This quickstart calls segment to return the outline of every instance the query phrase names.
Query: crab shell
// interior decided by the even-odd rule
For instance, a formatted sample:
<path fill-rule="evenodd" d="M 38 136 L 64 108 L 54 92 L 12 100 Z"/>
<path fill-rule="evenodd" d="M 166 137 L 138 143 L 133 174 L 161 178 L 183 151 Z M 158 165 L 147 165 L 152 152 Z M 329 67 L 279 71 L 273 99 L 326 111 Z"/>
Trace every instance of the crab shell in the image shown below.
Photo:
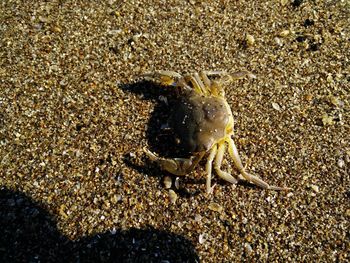
<path fill-rule="evenodd" d="M 180 98 L 175 104 L 169 120 L 169 124 L 176 136 L 183 151 L 188 153 L 207 152 L 220 140 L 224 138 L 233 131 L 233 120 L 231 111 L 226 102 L 223 98 L 210 96 L 208 97 L 198 94 L 194 91 L 190 91 Z"/>

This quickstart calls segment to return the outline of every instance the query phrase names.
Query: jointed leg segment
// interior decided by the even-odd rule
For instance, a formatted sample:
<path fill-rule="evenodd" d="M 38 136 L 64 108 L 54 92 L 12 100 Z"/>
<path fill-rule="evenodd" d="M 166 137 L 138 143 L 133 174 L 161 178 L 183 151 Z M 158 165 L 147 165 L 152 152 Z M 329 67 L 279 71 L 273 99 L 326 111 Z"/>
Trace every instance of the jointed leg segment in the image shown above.
<path fill-rule="evenodd" d="M 224 140 L 223 142 L 219 143 L 219 145 L 217 153 L 215 158 L 215 162 L 214 167 L 216 172 L 219 176 L 220 178 L 233 184 L 237 184 L 238 181 L 231 175 L 230 174 L 226 172 L 221 170 L 221 166 L 224 155 L 226 148 Z"/>
<path fill-rule="evenodd" d="M 206 167 L 207 178 L 206 181 L 206 192 L 209 194 L 211 194 L 215 186 L 211 186 L 211 182 L 212 168 L 212 163 L 217 153 L 217 147 L 218 146 L 214 145 L 211 150 L 207 160 Z"/>
<path fill-rule="evenodd" d="M 234 143 L 233 139 L 230 136 L 227 140 L 227 142 L 229 146 L 229 153 L 235 164 L 235 165 L 240 172 L 241 174 L 246 180 L 251 182 L 264 189 L 277 190 L 290 190 L 290 188 L 282 187 L 272 186 L 268 184 L 258 177 L 248 173 L 246 171 L 242 164 L 237 148 Z"/>

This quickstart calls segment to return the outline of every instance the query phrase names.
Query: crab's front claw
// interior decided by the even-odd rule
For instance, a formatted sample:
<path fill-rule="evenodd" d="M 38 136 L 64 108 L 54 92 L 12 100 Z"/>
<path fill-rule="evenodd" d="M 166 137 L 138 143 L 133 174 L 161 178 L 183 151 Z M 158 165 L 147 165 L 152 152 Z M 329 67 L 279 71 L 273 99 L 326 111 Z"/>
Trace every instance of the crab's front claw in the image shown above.
<path fill-rule="evenodd" d="M 147 73 L 143 75 L 145 79 L 145 80 L 155 82 L 165 86 L 174 85 L 178 79 L 179 79 L 182 77 L 179 73 L 171 71 L 155 71 L 157 72 L 153 72 Z"/>
<path fill-rule="evenodd" d="M 150 160 L 155 162 L 160 166 L 161 170 L 163 170 L 167 171 L 172 174 L 177 175 L 185 175 L 189 173 L 195 166 L 199 161 L 196 157 L 192 157 L 187 159 L 185 158 L 174 158 L 172 159 L 159 157 L 155 154 L 145 148 L 143 148 L 144 151 Z"/>

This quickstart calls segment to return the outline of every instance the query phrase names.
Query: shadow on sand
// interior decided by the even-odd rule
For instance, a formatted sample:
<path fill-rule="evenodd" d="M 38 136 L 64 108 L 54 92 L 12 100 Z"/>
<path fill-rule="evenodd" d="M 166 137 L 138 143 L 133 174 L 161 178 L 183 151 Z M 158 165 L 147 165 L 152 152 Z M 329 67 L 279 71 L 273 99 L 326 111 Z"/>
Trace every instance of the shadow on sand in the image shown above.
<path fill-rule="evenodd" d="M 142 81 L 130 84 L 126 84 L 120 87 L 125 91 L 139 95 L 144 100 L 150 100 L 154 102 L 154 108 L 147 126 L 146 134 L 150 151 L 157 153 L 159 156 L 172 158 L 175 157 L 182 157 L 187 155 L 180 152 L 175 141 L 175 137 L 171 129 L 166 128 L 169 117 L 172 112 L 173 106 L 176 102 L 178 98 L 174 87 L 168 86 L 170 87 L 161 86 L 149 81 Z"/>
<path fill-rule="evenodd" d="M 148 143 L 148 149 L 159 156 L 167 158 L 187 158 L 191 155 L 187 152 L 183 152 L 177 145 L 175 141 L 175 136 L 172 130 L 166 128 L 168 120 L 173 110 L 179 99 L 175 88 L 171 86 L 162 86 L 149 81 L 141 81 L 135 83 L 122 85 L 121 87 L 124 91 L 139 95 L 141 100 L 150 100 L 154 102 L 154 108 L 151 114 L 150 119 L 147 125 L 146 136 Z M 136 170 L 140 173 L 150 175 L 154 174 L 171 175 L 164 171 L 160 171 L 159 167 L 150 161 L 145 157 L 144 159 L 146 166 L 143 166 L 135 163 L 126 155 L 124 158 L 124 162 L 130 167 Z M 200 193 L 200 191 L 189 191 L 186 189 L 186 185 L 194 185 L 205 184 L 205 177 L 197 179 L 189 176 L 181 177 L 183 187 L 175 190 L 181 197 L 188 197 L 196 195 Z"/>
<path fill-rule="evenodd" d="M 22 193 L 2 188 L 0 191 L 0 205 L 1 209 L 0 218 L 0 256 L 1 262 L 165 262 L 199 262 L 198 256 L 191 242 L 183 237 L 178 235 L 154 229 L 138 229 L 132 228 L 126 231 L 118 230 L 114 232 L 107 232 L 73 241 L 64 236 L 57 230 L 55 221 L 45 210 Z"/>

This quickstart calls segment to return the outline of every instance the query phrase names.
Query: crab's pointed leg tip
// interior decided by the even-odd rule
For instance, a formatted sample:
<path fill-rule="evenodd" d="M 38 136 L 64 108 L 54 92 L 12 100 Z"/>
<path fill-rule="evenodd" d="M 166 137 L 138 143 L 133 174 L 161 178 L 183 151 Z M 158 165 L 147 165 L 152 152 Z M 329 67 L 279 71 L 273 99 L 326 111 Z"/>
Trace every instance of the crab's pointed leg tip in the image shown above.
<path fill-rule="evenodd" d="M 270 186 L 269 188 L 270 190 L 283 191 L 290 191 L 294 189 L 288 187 L 284 187 Z"/>

